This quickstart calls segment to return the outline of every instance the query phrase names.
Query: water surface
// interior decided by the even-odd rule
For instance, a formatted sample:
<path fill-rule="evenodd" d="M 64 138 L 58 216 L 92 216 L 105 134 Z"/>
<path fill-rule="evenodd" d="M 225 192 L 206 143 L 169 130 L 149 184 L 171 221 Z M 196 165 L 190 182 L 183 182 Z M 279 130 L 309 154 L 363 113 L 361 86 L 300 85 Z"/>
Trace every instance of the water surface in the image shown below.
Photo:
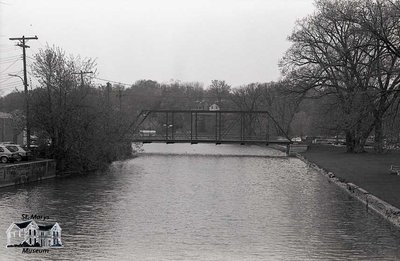
<path fill-rule="evenodd" d="M 257 146 L 219 145 L 150 144 L 145 146 L 146 153 L 137 158 L 113 164 L 108 171 L 80 177 L 51 180 L 24 186 L 0 189 L 0 244 L 6 245 L 6 230 L 13 220 L 18 221 L 22 214 L 44 214 L 59 222 L 62 228 L 63 249 L 52 250 L 47 254 L 22 254 L 20 249 L 8 249 L 0 246 L 0 260 L 104 260 L 395 260 L 400 257 L 399 245 L 400 241 L 400 232 L 376 214 L 366 212 L 364 205 L 333 185 L 325 178 L 296 158 L 287 158 L 280 152 Z"/>

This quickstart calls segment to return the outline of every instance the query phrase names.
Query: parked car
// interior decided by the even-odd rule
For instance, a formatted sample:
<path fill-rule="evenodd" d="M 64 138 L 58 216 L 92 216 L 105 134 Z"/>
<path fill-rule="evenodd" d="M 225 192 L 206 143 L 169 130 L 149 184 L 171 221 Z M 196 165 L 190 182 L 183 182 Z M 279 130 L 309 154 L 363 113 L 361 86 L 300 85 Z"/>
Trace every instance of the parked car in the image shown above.
<path fill-rule="evenodd" d="M 140 136 L 145 137 L 156 136 L 156 131 L 154 130 L 140 130 L 139 132 Z"/>
<path fill-rule="evenodd" d="M 11 162 L 16 161 L 21 157 L 19 154 L 11 151 L 3 144 L 4 145 L 0 145 L 0 162 L 3 163 Z"/>
<path fill-rule="evenodd" d="M 20 145 L 12 143 L 4 143 L 0 145 L 2 145 L 6 147 L 9 151 L 13 153 L 17 153 L 16 161 L 27 160 L 31 157 L 31 151 L 23 148 Z"/>

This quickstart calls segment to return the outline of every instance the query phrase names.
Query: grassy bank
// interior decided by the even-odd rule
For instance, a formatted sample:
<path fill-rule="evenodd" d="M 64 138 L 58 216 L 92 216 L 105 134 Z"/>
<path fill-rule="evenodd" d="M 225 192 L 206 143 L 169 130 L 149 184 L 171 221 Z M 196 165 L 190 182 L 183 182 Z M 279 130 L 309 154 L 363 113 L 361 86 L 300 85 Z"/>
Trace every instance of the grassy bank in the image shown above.
<path fill-rule="evenodd" d="M 400 151 L 388 152 L 384 154 L 377 154 L 372 151 L 359 154 L 351 154 L 345 152 L 345 147 L 336 147 L 328 145 L 316 145 L 310 147 L 308 151 L 302 154 L 305 158 L 323 168 L 334 173 L 338 177 L 347 182 L 353 183 L 392 205 L 400 209 L 400 176 L 390 174 L 389 168 L 391 164 L 400 165 Z"/>

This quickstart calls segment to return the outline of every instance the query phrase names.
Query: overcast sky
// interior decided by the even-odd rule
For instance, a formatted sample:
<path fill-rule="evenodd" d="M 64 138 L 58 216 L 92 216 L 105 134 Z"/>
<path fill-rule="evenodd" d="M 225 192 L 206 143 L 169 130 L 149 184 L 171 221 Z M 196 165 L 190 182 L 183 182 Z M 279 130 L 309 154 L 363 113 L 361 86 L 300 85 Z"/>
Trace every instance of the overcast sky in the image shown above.
<path fill-rule="evenodd" d="M 286 37 L 292 32 L 296 20 L 304 17 L 313 12 L 313 0 L 116 0 L 112 1 L 98 0 L 0 0 L 0 87 L 2 92 L 20 87 L 21 79 L 9 77 L 7 73 L 16 73 L 22 76 L 21 48 L 14 46 L 18 42 L 7 40 L 11 37 L 32 36 L 37 35 L 39 40 L 28 41 L 31 48 L 26 51 L 30 57 L 46 44 L 59 46 L 69 53 L 97 59 L 98 78 L 107 79 L 130 84 L 141 79 L 150 79 L 165 83 L 172 79 L 191 82 L 195 81 L 202 82 L 207 87 L 213 79 L 225 80 L 234 87 L 253 82 L 265 82 L 278 80 L 280 76 L 278 62 L 289 45 Z"/>

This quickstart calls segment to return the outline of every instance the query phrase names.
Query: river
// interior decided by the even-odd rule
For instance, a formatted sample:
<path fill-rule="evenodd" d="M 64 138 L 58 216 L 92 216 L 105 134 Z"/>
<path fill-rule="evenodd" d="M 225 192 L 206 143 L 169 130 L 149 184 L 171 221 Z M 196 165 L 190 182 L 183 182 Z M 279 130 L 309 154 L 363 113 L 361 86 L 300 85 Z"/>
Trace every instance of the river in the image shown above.
<path fill-rule="evenodd" d="M 0 245 L 0 260 L 225 260 L 394 260 L 400 257 L 400 231 L 375 214 L 366 211 L 365 206 L 334 185 L 321 175 L 296 158 L 287 158 L 281 152 L 257 146 L 223 145 L 150 144 L 145 146 L 145 152 L 140 157 L 112 164 L 107 171 L 84 176 L 50 180 L 16 187 L 0 189 Z M 20 221 L 22 214 L 48 216 L 62 226 L 63 249 L 51 249 L 48 253 L 22 253 L 21 248 L 6 248 L 6 230 L 13 221 Z"/>

